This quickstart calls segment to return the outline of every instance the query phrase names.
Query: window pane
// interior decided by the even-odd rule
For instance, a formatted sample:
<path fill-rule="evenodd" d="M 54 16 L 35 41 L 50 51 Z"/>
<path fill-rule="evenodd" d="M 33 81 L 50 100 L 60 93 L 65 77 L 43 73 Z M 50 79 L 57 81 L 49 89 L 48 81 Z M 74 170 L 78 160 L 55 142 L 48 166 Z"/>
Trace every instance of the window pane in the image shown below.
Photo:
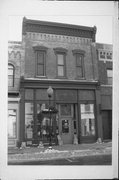
<path fill-rule="evenodd" d="M 62 66 L 58 66 L 58 76 L 64 76 L 64 67 Z"/>
<path fill-rule="evenodd" d="M 107 74 L 108 82 L 109 85 L 112 85 L 112 79 L 113 73 L 112 75 L 112 70 L 107 70 Z"/>
<path fill-rule="evenodd" d="M 13 86 L 13 76 L 9 76 L 8 79 L 8 86 L 10 86 L 8 87 Z"/>
<path fill-rule="evenodd" d="M 16 110 L 12 109 L 10 110 L 8 110 L 8 138 L 15 138 L 16 136 Z"/>
<path fill-rule="evenodd" d="M 108 77 L 112 77 L 112 70 L 107 70 L 107 75 Z"/>
<path fill-rule="evenodd" d="M 108 85 L 112 85 L 112 78 L 110 77 L 108 77 Z"/>
<path fill-rule="evenodd" d="M 8 69 L 8 75 L 13 75 L 13 68 L 11 69 L 12 68 Z"/>
<path fill-rule="evenodd" d="M 49 143 L 50 133 L 51 128 L 52 129 L 52 133 L 51 131 L 52 136 L 52 140 L 53 142 L 55 137 L 56 125 L 55 116 L 52 114 L 51 116 L 48 111 L 49 104 L 45 103 L 38 103 L 37 106 L 37 131 L 38 139 L 44 142 L 45 143 L 49 142 L 47 143 Z"/>
<path fill-rule="evenodd" d="M 58 60 L 58 65 L 64 65 L 64 55 L 60 54 L 57 54 Z"/>
<path fill-rule="evenodd" d="M 81 104 L 81 134 L 82 136 L 86 136 L 95 135 L 95 122 L 94 109 L 94 105 L 92 104 Z"/>
<path fill-rule="evenodd" d="M 105 59 L 105 53 L 104 52 L 100 52 L 100 57 L 101 59 Z"/>
<path fill-rule="evenodd" d="M 69 120 L 62 120 L 62 133 L 69 133 Z"/>
<path fill-rule="evenodd" d="M 77 66 L 82 66 L 82 56 L 79 54 L 77 54 L 76 57 L 76 62 Z"/>
<path fill-rule="evenodd" d="M 42 76 L 44 75 L 44 65 L 38 65 L 37 68 L 37 75 Z"/>
<path fill-rule="evenodd" d="M 37 62 L 41 64 L 44 64 L 44 53 L 42 52 L 37 52 Z"/>
<path fill-rule="evenodd" d="M 33 103 L 25 103 L 25 134 L 27 139 L 33 138 Z"/>
<path fill-rule="evenodd" d="M 77 76 L 79 77 L 83 77 L 82 67 L 77 67 Z"/>

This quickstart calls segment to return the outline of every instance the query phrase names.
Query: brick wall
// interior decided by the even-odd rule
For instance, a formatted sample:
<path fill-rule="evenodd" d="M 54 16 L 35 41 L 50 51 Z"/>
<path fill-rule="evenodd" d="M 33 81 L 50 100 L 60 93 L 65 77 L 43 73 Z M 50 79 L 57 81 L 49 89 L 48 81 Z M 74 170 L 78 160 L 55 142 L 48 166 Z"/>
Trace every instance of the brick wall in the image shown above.
<path fill-rule="evenodd" d="M 76 37 L 72 40 L 70 40 L 70 37 L 61 36 L 60 34 L 60 38 L 58 35 L 52 38 L 46 34 L 45 38 L 36 39 L 38 38 L 36 38 L 34 33 L 28 33 L 25 35 L 23 35 L 23 44 L 25 44 L 25 77 L 29 77 L 31 78 L 35 77 L 35 56 L 33 48 L 33 46 L 37 45 L 38 46 L 44 46 L 48 48 L 46 58 L 46 74 L 47 78 L 54 79 L 57 77 L 57 71 L 56 56 L 53 49 L 57 47 L 59 47 L 67 49 L 66 64 L 66 75 L 69 80 L 73 80 L 76 79 L 76 73 L 75 58 L 73 55 L 72 50 L 75 49 L 80 49 L 85 51 L 84 64 L 85 72 L 85 76 L 86 80 L 91 80 L 98 79 L 97 61 L 96 54 L 96 50 L 94 46 L 90 40 L 91 39 L 80 38 L 80 42 L 77 42 Z"/>
<path fill-rule="evenodd" d="M 12 41 L 14 42 L 9 42 L 8 45 L 8 64 L 12 64 L 14 66 L 15 70 L 14 73 L 15 71 L 14 78 L 14 86 L 12 87 L 8 87 L 8 91 L 19 91 L 20 82 L 20 78 L 23 74 L 24 76 L 24 48 L 22 46 L 21 42 L 16 42 Z"/>

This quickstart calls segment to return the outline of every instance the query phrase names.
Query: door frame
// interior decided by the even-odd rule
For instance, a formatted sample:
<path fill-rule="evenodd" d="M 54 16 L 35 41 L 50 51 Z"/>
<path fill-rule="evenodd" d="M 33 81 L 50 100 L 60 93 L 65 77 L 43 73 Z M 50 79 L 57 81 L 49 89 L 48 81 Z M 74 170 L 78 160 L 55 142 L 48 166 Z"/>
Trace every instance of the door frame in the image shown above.
<path fill-rule="evenodd" d="M 59 120 L 58 124 L 59 128 L 59 134 L 63 140 L 63 136 L 65 136 L 65 134 L 68 136 L 68 134 L 64 133 L 62 131 L 62 120 L 64 119 L 65 120 L 69 120 L 70 121 L 69 124 L 70 124 L 69 127 L 70 125 L 69 129 L 70 133 L 69 131 L 70 134 L 69 134 L 71 137 L 71 143 L 73 139 L 73 130 L 74 132 L 73 123 L 73 119 L 74 111 L 73 107 L 74 103 L 68 103 L 64 102 L 64 103 L 57 103 L 57 106 L 59 111 L 59 115 L 57 116 L 59 116 Z M 71 115 L 61 115 L 61 105 L 64 105 L 64 104 L 68 105 L 66 104 L 70 104 L 71 106 Z M 66 143 L 64 144 L 68 144 L 70 143 Z"/>
<path fill-rule="evenodd" d="M 78 125 L 79 130 L 78 133 L 79 131 L 78 136 L 78 142 L 81 143 L 88 143 L 95 142 L 97 137 L 97 123 L 96 108 L 96 104 L 95 100 L 80 100 L 78 103 L 78 111 L 77 109 L 78 113 L 78 118 L 79 116 L 78 120 L 79 119 L 78 123 L 79 127 Z M 88 136 L 82 136 L 81 133 L 81 107 L 80 109 L 81 105 L 80 107 L 81 104 L 94 104 L 94 109 L 95 123 L 95 135 L 93 136 L 94 135 Z"/>

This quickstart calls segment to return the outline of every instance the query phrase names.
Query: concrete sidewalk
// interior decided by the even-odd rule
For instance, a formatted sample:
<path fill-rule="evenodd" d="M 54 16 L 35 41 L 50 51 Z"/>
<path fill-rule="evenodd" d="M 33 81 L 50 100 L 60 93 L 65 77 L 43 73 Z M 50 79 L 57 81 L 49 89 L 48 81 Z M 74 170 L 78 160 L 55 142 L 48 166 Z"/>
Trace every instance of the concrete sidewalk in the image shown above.
<path fill-rule="evenodd" d="M 35 147 L 20 149 L 9 149 L 8 152 L 8 162 L 28 161 L 34 160 L 38 161 L 39 160 L 47 160 L 65 158 L 74 157 L 87 156 L 105 154 L 110 154 L 111 156 L 112 150 L 112 142 L 106 142 L 108 143 L 104 143 L 98 144 L 100 143 L 87 144 L 69 145 L 56 146 L 52 146 L 52 149 L 50 149 L 47 147 L 41 148 Z"/>

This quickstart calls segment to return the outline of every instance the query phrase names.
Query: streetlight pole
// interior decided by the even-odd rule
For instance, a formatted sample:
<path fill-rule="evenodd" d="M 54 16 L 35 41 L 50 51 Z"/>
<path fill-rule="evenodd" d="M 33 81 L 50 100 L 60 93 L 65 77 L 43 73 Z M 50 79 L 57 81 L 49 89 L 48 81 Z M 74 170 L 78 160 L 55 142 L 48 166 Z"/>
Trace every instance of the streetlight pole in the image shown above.
<path fill-rule="evenodd" d="M 52 146 L 51 131 L 51 110 L 50 105 L 51 107 L 51 101 L 50 101 L 53 94 L 53 90 L 51 86 L 49 86 L 48 90 L 47 88 L 47 92 L 49 99 L 49 111 L 50 125 L 50 130 L 49 134 L 50 138 L 49 142 L 49 146 Z"/>

